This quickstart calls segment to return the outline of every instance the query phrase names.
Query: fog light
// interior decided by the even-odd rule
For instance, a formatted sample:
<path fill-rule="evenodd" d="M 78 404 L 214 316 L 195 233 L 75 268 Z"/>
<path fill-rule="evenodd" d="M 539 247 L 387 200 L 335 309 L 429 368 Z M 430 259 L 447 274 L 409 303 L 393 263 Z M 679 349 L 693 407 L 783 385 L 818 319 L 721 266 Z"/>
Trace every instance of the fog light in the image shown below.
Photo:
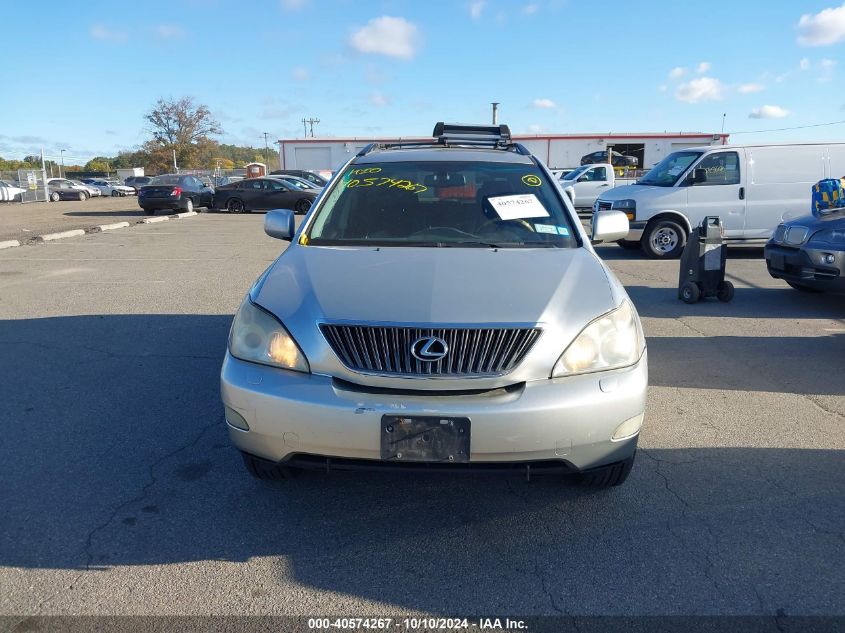
<path fill-rule="evenodd" d="M 230 407 L 224 405 L 225 412 L 225 416 L 227 423 L 236 428 L 247 431 L 249 430 L 249 425 L 242 415 Z"/>
<path fill-rule="evenodd" d="M 619 440 L 631 437 L 638 433 L 641 427 L 645 413 L 640 413 L 640 414 L 625 421 L 617 427 L 612 436 L 611 440 Z"/>
<path fill-rule="evenodd" d="M 823 256 L 823 259 L 824 263 L 829 264 L 833 264 L 835 261 L 835 256 L 832 254 L 827 254 Z"/>

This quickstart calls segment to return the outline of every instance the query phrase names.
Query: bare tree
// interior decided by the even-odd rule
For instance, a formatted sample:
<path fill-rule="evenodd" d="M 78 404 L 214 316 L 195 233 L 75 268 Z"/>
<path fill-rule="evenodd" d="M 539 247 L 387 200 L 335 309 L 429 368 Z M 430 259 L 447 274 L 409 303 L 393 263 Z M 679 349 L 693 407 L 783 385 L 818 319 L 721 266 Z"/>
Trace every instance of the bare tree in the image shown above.
<path fill-rule="evenodd" d="M 145 119 L 150 123 L 154 141 L 161 145 L 182 149 L 207 138 L 211 135 L 223 134 L 221 126 L 213 117 L 208 107 L 202 104 L 196 104 L 192 97 L 183 97 L 177 100 L 160 98 L 153 109 L 145 115 Z"/>

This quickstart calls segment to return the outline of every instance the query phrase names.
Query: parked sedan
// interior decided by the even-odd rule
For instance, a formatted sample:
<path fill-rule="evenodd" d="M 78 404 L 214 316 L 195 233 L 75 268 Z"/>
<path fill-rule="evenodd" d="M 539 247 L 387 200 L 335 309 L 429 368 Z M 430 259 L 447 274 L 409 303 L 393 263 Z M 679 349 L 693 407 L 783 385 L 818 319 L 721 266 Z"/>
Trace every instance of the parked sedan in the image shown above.
<path fill-rule="evenodd" d="M 11 201 L 19 201 L 25 190 L 23 188 L 19 187 L 8 181 L 0 180 L 0 201 L 8 202 Z"/>
<path fill-rule="evenodd" d="M 70 181 L 61 179 L 51 183 L 48 182 L 49 200 L 55 202 L 62 200 L 69 200 L 82 201 L 86 200 L 90 197 L 87 192 L 72 187 Z"/>
<path fill-rule="evenodd" d="M 92 185 L 85 184 L 79 181 L 61 178 L 51 178 L 47 180 L 48 186 L 52 187 L 73 189 L 81 192 L 85 195 L 84 199 L 101 195 L 101 191 Z"/>
<path fill-rule="evenodd" d="M 314 185 L 322 188 L 328 183 L 327 179 L 313 172 L 305 170 L 277 170 L 270 173 L 270 175 L 293 176 L 309 181 Z"/>
<path fill-rule="evenodd" d="M 276 175 L 272 175 L 268 177 L 290 185 L 290 187 L 304 190 L 313 189 L 319 191 L 323 190 L 323 187 L 316 185 L 311 182 L 304 179 L 293 176 Z"/>
<path fill-rule="evenodd" d="M 201 207 L 212 208 L 214 196 L 214 189 L 206 186 L 197 177 L 190 175 L 168 174 L 154 177 L 149 184 L 141 187 L 138 196 L 138 203 L 148 215 L 153 215 L 158 209 L 193 211 L 195 207 Z"/>
<path fill-rule="evenodd" d="M 811 292 L 831 292 L 845 295 L 845 211 L 819 217 L 808 215 L 780 224 L 765 247 L 765 257 L 769 274 L 774 278 L 782 279 L 795 289 Z"/>
<path fill-rule="evenodd" d="M 637 167 L 639 163 L 638 157 L 624 155 L 617 151 L 611 150 L 612 161 L 607 161 L 607 151 L 601 150 L 586 155 L 581 158 L 580 164 L 582 165 L 611 162 L 614 167 Z"/>
<path fill-rule="evenodd" d="M 97 179 L 90 183 L 90 185 L 96 187 L 101 191 L 102 195 L 117 197 L 118 196 L 135 195 L 135 190 L 133 187 L 127 186 L 116 180 Z"/>
<path fill-rule="evenodd" d="M 251 178 L 235 183 L 218 187 L 215 194 L 214 203 L 215 208 L 225 209 L 232 213 L 242 213 L 254 210 L 263 210 L 284 208 L 293 210 L 299 214 L 304 214 L 309 210 L 315 198 L 319 195 L 319 191 L 314 189 L 301 189 L 290 183 L 286 183 L 277 178 L 266 177 L 264 178 Z"/>

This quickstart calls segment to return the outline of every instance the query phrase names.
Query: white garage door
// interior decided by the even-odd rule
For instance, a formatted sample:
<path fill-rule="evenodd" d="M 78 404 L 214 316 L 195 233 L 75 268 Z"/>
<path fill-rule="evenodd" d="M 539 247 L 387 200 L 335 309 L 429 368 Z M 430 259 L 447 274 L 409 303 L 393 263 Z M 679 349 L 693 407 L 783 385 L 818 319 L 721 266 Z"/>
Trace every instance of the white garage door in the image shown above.
<path fill-rule="evenodd" d="M 331 148 L 327 147 L 297 147 L 295 150 L 295 168 L 303 170 L 328 170 L 332 169 L 331 158 Z"/>

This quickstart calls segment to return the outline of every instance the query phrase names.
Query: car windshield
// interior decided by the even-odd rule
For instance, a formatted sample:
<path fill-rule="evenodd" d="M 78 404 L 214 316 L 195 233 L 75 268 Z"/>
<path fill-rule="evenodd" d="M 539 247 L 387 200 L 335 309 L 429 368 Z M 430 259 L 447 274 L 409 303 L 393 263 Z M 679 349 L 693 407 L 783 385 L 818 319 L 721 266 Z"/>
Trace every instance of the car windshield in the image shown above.
<path fill-rule="evenodd" d="M 534 248 L 543 247 L 571 248 L 579 245 L 570 219 L 554 187 L 534 164 L 470 161 L 438 162 L 393 162 L 350 165 L 336 183 L 315 217 L 301 243 L 313 245 L 339 245 Z"/>
<path fill-rule="evenodd" d="M 588 169 L 589 169 L 589 165 L 585 165 L 574 170 L 570 172 L 561 178 L 561 180 L 567 180 L 565 181 L 575 180 Z"/>
<path fill-rule="evenodd" d="M 152 178 L 149 184 L 154 185 L 178 185 L 180 176 L 176 175 L 163 175 Z"/>
<path fill-rule="evenodd" d="M 673 186 L 690 165 L 701 156 L 701 152 L 693 151 L 680 151 L 669 154 L 641 178 L 636 184 L 670 187 Z"/>

